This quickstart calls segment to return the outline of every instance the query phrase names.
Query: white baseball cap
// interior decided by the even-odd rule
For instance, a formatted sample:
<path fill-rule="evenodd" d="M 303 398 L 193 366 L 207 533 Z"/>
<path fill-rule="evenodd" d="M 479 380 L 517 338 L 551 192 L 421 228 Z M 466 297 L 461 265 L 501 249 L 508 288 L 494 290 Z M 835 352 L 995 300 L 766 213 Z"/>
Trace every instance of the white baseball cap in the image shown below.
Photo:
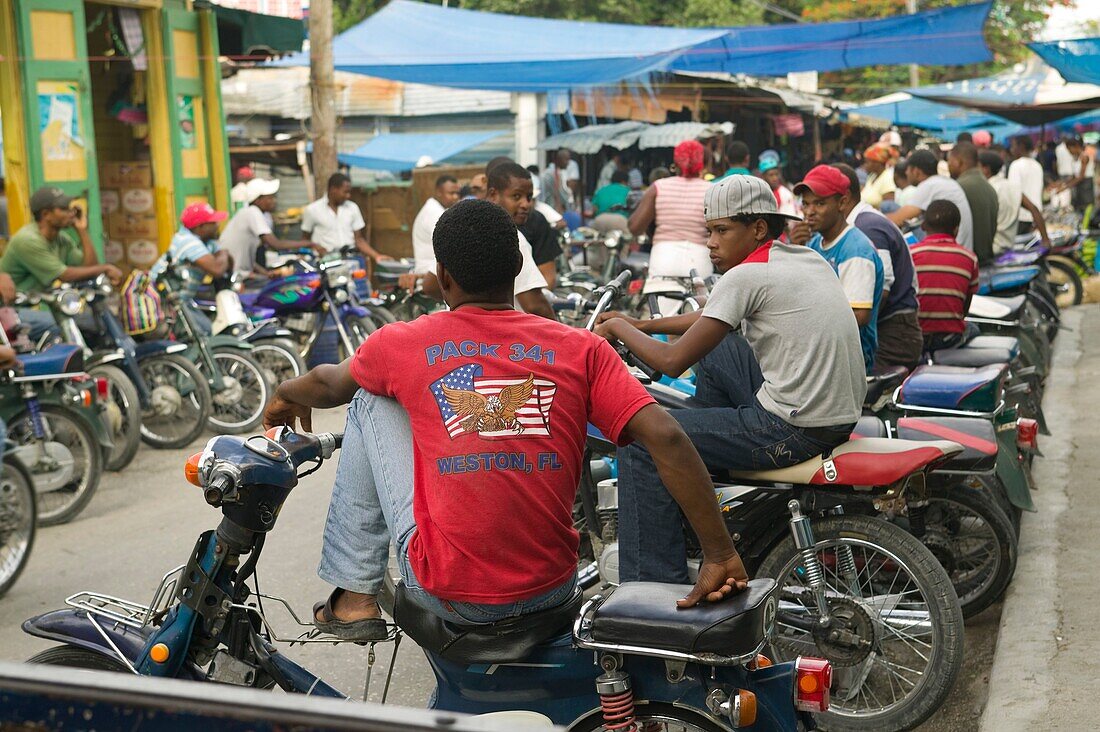
<path fill-rule="evenodd" d="M 250 203 L 262 196 L 269 195 L 275 195 L 278 191 L 280 187 L 280 181 L 277 179 L 254 178 L 247 182 L 245 188 L 246 200 Z"/>
<path fill-rule="evenodd" d="M 894 147 L 902 147 L 902 140 L 900 134 L 895 130 L 889 130 L 881 135 L 878 142 Z"/>
<path fill-rule="evenodd" d="M 721 179 L 708 188 L 704 201 L 704 217 L 705 221 L 734 217 L 749 214 L 776 215 L 795 220 L 803 220 L 798 216 L 779 212 L 775 195 L 766 182 L 756 176 L 740 175 L 734 174 Z"/>

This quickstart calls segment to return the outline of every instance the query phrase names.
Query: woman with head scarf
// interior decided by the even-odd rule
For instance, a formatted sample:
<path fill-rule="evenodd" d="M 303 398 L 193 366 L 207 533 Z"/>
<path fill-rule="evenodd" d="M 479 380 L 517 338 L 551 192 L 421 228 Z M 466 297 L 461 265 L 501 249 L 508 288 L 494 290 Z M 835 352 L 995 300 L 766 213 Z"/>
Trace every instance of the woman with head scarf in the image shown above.
<path fill-rule="evenodd" d="M 629 230 L 636 235 L 644 234 L 654 224 L 653 243 L 645 292 L 681 289 L 676 278 L 687 278 L 693 269 L 702 277 L 708 276 L 714 271 L 706 245 L 708 236 L 703 213 L 705 196 L 710 184 L 701 178 L 704 167 L 704 147 L 694 139 L 679 143 L 674 150 L 674 162 L 678 174 L 657 181 L 647 190 L 629 220 Z"/>
<path fill-rule="evenodd" d="M 893 171 L 893 166 L 898 157 L 895 149 L 890 146 L 880 142 L 868 147 L 864 152 L 863 168 L 867 171 L 868 177 L 861 194 L 862 201 L 876 208 L 882 208 L 884 201 L 894 201 L 896 190 Z"/>

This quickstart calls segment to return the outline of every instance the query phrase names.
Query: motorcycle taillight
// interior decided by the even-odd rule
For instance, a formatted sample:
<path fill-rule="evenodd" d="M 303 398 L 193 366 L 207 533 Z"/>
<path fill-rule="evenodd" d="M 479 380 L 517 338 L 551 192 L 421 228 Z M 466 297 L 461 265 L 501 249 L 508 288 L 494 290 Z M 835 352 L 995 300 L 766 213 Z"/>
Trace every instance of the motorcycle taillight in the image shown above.
<path fill-rule="evenodd" d="M 829 700 L 832 672 L 831 664 L 825 660 L 817 658 L 800 656 L 796 661 L 795 700 L 795 707 L 801 711 L 814 712 L 826 712 L 829 708 Z"/>
<path fill-rule="evenodd" d="M 1033 451 L 1039 449 L 1037 444 L 1039 427 L 1036 420 L 1028 418 L 1019 418 L 1016 425 L 1017 431 L 1017 444 L 1018 448 Z"/>
<path fill-rule="evenodd" d="M 107 379 L 103 377 L 95 377 L 96 392 L 97 396 L 100 401 L 106 401 L 109 396 L 109 383 Z"/>

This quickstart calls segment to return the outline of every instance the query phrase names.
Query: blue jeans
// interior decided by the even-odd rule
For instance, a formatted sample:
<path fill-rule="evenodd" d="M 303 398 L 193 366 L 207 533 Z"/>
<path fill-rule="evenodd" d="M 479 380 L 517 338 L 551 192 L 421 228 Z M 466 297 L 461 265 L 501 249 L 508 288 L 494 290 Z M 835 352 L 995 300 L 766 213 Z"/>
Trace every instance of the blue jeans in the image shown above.
<path fill-rule="evenodd" d="M 669 411 L 685 431 L 709 470 L 759 470 L 787 467 L 815 457 L 848 440 L 852 424 L 809 430 L 793 426 L 763 408 L 754 396 L 764 381 L 759 365 L 746 339 L 733 333 L 700 361 L 697 371 L 697 390 L 693 400 L 700 408 Z M 679 508 L 662 483 L 650 453 L 636 442 L 618 451 L 620 581 L 654 581 L 684 584 L 688 582 L 683 518 Z"/>
<path fill-rule="evenodd" d="M 395 400 L 359 390 L 349 405 L 346 428 L 324 533 L 319 576 L 327 582 L 343 589 L 375 596 L 381 588 L 387 569 L 391 540 L 394 536 L 399 571 L 408 591 L 415 601 L 443 619 L 462 625 L 478 625 L 552 608 L 572 598 L 576 577 L 544 594 L 525 600 L 496 605 L 450 601 L 435 597 L 419 585 L 408 558 L 408 545 L 416 529 L 413 513 L 413 452 L 412 433 L 407 413 Z"/>

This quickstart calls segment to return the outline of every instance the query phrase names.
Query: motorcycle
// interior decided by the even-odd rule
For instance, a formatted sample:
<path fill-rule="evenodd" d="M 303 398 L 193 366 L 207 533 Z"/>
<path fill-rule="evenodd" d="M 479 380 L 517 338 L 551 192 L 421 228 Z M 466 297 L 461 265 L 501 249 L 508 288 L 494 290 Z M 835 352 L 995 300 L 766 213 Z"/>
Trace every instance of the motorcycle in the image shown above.
<path fill-rule="evenodd" d="M 1050 247 L 1043 246 L 1038 232 L 1017 236 L 1013 247 L 997 256 L 994 263 L 999 267 L 1026 266 L 1037 265 L 1042 267 L 1047 284 L 1054 294 L 1056 303 L 1060 309 L 1080 304 L 1084 294 L 1084 288 L 1078 269 L 1079 264 L 1083 264 L 1079 254 L 1082 247 L 1078 234 L 1069 238 L 1062 232 L 1054 232 L 1050 238 Z"/>
<path fill-rule="evenodd" d="M 929 718 L 948 696 L 962 663 L 962 611 L 947 573 L 923 541 L 929 519 L 936 520 L 931 475 L 962 452 L 961 445 L 943 440 L 915 441 L 873 438 L 854 439 L 821 456 L 789 468 L 767 471 L 723 472 L 715 476 L 715 492 L 724 520 L 751 574 L 776 578 L 781 590 L 772 655 L 783 661 L 809 652 L 826 658 L 834 667 L 830 712 L 819 721 L 827 729 L 907 729 Z M 598 458 L 614 456 L 616 447 L 590 427 L 589 454 L 579 493 L 580 521 L 602 578 L 614 582 L 618 571 L 618 496 L 613 464 Z M 661 375 L 620 347 L 624 360 L 637 369 L 657 402 L 671 409 L 691 407 L 685 393 L 659 383 Z M 625 278 L 607 285 L 592 310 L 589 328 L 625 284 Z M 689 567 L 697 568 L 700 556 L 693 536 L 687 536 Z"/>
<path fill-rule="evenodd" d="M 189 345 L 184 355 L 198 366 L 207 379 L 212 398 L 211 412 L 207 422 L 208 429 L 220 433 L 241 433 L 251 431 L 260 425 L 266 406 L 273 394 L 275 386 L 252 354 L 252 346 L 243 340 L 227 335 L 206 335 L 197 323 L 198 314 L 191 308 L 190 299 L 182 293 L 179 271 L 169 257 L 164 270 L 158 278 L 156 286 L 169 310 L 170 333 L 178 340 Z"/>
<path fill-rule="evenodd" d="M 574 730 L 667 728 L 707 730 L 737 728 L 790 731 L 814 728 L 810 712 L 825 712 L 829 707 L 830 663 L 805 656 L 776 664 L 760 655 L 776 622 L 779 590 L 773 580 L 757 579 L 744 592 L 720 603 L 679 611 L 674 601 L 686 588 L 648 583 L 624 584 L 609 597 L 595 596 L 582 604 L 580 593 L 560 608 L 474 628 L 448 625 L 415 604 L 397 585 L 390 638 L 396 643 L 406 633 L 423 646 L 439 683 L 431 707 L 474 714 L 520 708 L 545 714 Z M 286 602 L 250 589 L 265 542 L 294 486 L 338 449 L 343 436 L 299 434 L 282 427 L 252 438 L 218 436 L 188 462 L 187 479 L 202 488 L 205 501 L 223 513 L 218 528 L 201 534 L 186 564 L 167 574 L 147 606 L 88 591 L 68 598 L 69 607 L 31 618 L 23 624 L 24 632 L 64 644 L 35 655 L 29 662 L 230 684 L 341 698 L 340 692 L 277 651 L 277 641 L 333 643 L 336 639 L 311 633 L 298 640 L 278 638 L 262 605 Z"/>
<path fill-rule="evenodd" d="M 28 470 L 16 453 L 14 443 L 5 439 L 2 467 L 0 471 L 0 597 L 7 593 L 14 584 L 25 567 L 33 548 L 36 534 L 37 505 L 33 479 Z M 9 380 L 16 375 L 12 371 L 4 378 Z"/>
<path fill-rule="evenodd" d="M 69 522 L 82 511 L 94 495 L 102 474 L 104 457 L 111 452 L 112 442 L 101 415 L 100 401 L 105 401 L 108 395 L 106 380 L 101 378 L 93 379 L 84 373 L 83 354 L 79 347 L 60 343 L 39 353 L 19 356 L 23 369 L 22 374 L 10 374 L 0 385 L 0 419 L 7 424 L 7 439 L 11 446 L 4 454 L 10 454 L 25 467 L 30 476 L 36 496 L 37 521 L 43 526 Z"/>
<path fill-rule="evenodd" d="M 109 382 L 113 395 L 126 395 L 123 401 L 126 407 L 121 413 L 122 422 L 115 434 L 121 434 L 124 440 L 112 454 L 110 462 L 116 470 L 128 464 L 136 453 L 138 443 L 133 439 L 135 425 L 140 440 L 158 449 L 174 449 L 189 444 L 201 434 L 209 416 L 212 400 L 206 380 L 195 365 L 183 356 L 188 345 L 164 340 L 146 340 L 138 343 L 125 330 L 107 302 L 115 292 L 106 278 L 102 276 L 84 283 L 66 283 L 42 296 L 32 295 L 26 300 L 32 304 L 43 302 L 50 307 L 60 327 L 62 340 L 83 349 L 94 373 L 103 375 Z M 87 305 L 94 319 L 95 330 L 85 333 L 77 325 L 75 318 Z"/>

